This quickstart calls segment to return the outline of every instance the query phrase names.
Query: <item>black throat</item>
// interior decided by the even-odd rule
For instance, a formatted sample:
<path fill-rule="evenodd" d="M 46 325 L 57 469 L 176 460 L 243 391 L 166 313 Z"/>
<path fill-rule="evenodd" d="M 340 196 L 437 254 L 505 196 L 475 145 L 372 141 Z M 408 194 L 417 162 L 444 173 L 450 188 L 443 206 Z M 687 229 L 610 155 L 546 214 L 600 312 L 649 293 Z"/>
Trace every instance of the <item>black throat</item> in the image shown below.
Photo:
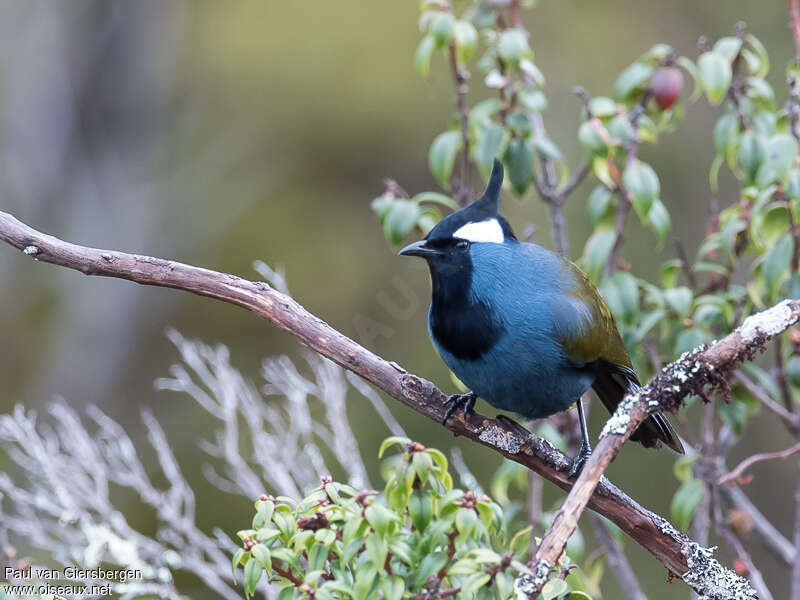
<path fill-rule="evenodd" d="M 506 330 L 484 301 L 474 301 L 470 296 L 470 288 L 472 280 L 472 264 L 466 256 L 466 264 L 430 265 L 433 290 L 430 318 L 431 332 L 437 343 L 457 358 L 469 360 L 476 360 L 491 349 L 499 340 Z"/>

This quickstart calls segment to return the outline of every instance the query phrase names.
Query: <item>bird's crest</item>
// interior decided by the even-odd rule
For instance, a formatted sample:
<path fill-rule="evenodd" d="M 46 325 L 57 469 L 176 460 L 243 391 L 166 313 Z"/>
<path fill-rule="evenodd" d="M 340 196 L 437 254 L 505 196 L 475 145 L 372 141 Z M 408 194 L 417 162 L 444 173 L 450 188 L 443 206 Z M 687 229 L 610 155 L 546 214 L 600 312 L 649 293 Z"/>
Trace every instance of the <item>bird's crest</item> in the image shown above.
<path fill-rule="evenodd" d="M 482 196 L 467 206 L 446 217 L 430 231 L 426 239 L 432 241 L 456 238 L 464 239 L 473 242 L 488 242 L 501 243 L 507 239 L 515 239 L 509 225 L 499 213 L 500 194 L 504 176 L 504 170 L 500 161 L 495 159 L 487 187 Z"/>

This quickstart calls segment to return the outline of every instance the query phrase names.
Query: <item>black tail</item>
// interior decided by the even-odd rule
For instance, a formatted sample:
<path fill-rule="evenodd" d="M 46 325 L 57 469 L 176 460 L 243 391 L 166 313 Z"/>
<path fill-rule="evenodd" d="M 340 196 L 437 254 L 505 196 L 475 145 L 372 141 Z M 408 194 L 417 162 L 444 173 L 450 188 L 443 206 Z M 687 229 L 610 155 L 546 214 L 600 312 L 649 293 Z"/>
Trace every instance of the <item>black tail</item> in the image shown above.
<path fill-rule="evenodd" d="M 628 391 L 638 389 L 641 385 L 632 369 L 604 362 L 598 366 L 596 377 L 592 387 L 601 401 L 612 414 L 620 402 Z M 646 447 L 659 447 L 661 442 L 680 454 L 685 454 L 683 445 L 664 414 L 655 413 L 641 423 L 630 439 L 639 442 Z"/>

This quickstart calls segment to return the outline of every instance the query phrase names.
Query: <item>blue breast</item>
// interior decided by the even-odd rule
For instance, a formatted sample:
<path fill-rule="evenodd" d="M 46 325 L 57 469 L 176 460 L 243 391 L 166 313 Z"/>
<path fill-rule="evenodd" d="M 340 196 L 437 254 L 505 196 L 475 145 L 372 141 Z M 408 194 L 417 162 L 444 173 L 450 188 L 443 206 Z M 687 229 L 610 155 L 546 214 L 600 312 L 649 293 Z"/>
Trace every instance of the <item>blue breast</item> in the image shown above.
<path fill-rule="evenodd" d="M 569 294 L 574 285 L 571 275 L 558 256 L 536 245 L 516 242 L 502 244 L 474 243 L 469 253 L 472 265 L 467 305 L 484 307 L 495 323 L 492 346 L 480 353 L 467 356 L 447 348 L 437 340 L 433 326 L 436 322 L 436 313 L 447 313 L 448 306 L 432 306 L 429 315 L 429 329 L 435 346 L 450 369 L 473 391 L 498 409 L 512 411 L 528 418 L 540 418 L 566 409 L 575 402 L 592 383 L 594 376 L 565 355 L 560 340 L 566 335 L 579 333 L 585 325 L 585 309 L 578 300 Z M 481 338 L 489 321 L 455 310 L 450 314 L 458 320 L 464 336 Z"/>

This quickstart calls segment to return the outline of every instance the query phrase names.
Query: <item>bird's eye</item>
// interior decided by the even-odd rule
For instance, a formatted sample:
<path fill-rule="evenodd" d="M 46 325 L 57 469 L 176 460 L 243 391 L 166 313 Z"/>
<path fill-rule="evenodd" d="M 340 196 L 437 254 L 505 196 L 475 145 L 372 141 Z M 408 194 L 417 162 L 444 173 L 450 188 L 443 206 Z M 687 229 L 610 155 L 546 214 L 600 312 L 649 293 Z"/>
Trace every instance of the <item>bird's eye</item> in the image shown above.
<path fill-rule="evenodd" d="M 463 251 L 464 250 L 468 249 L 470 244 L 467 240 L 459 240 L 456 244 L 456 248 Z"/>

